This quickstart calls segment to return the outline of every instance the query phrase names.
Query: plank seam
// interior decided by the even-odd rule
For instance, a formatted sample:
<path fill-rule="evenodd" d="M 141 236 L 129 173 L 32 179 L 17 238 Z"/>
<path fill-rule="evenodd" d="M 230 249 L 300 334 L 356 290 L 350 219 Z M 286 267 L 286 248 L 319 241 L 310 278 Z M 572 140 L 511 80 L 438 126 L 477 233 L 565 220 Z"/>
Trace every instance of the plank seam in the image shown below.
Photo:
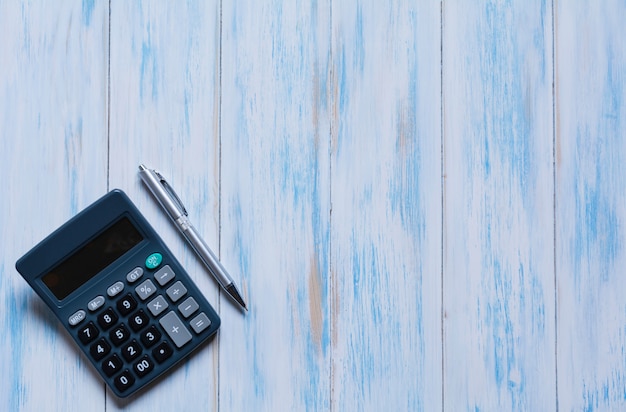
<path fill-rule="evenodd" d="M 108 33 L 107 56 L 107 95 L 106 97 L 107 117 L 106 136 L 107 144 L 106 177 L 106 191 L 110 191 L 110 137 L 111 103 L 111 0 L 108 1 L 108 25 L 107 29 Z"/>
<path fill-rule="evenodd" d="M 440 258 L 441 294 L 440 298 L 441 306 L 440 310 L 441 334 L 441 410 L 445 412 L 445 335 L 444 322 L 445 318 L 444 299 L 444 283 L 445 279 L 444 272 L 444 263 L 445 255 L 444 251 L 445 233 L 445 165 L 444 118 L 444 59 L 443 55 L 444 17 L 444 0 L 440 0 L 440 5 L 440 140 L 440 160 L 441 220 L 441 254 Z"/>
<path fill-rule="evenodd" d="M 555 8 L 557 5 L 557 0 L 552 0 L 552 92 L 552 125 L 553 129 L 552 134 L 552 162 L 553 196 L 553 258 L 554 314 L 554 359 L 555 381 L 555 410 L 559 412 L 559 390 L 558 367 L 558 306 L 557 261 L 557 188 L 556 163 L 557 127 L 557 89 L 556 80 L 557 62 L 556 49 L 557 45 L 556 38 L 557 33 L 556 26 L 556 15 Z"/>
<path fill-rule="evenodd" d="M 223 193 L 222 188 L 222 60 L 223 20 L 223 1 L 219 0 L 219 18 L 218 63 L 218 116 L 217 114 L 218 122 L 218 187 L 218 257 L 222 258 L 221 248 L 222 244 L 222 197 Z M 218 338 L 215 343 L 217 344 L 217 383 L 217 396 L 216 403 L 218 412 L 221 410 L 221 366 L 220 368 L 221 352 L 220 341 Z M 218 313 L 221 313 L 222 293 L 221 288 L 218 288 Z"/>

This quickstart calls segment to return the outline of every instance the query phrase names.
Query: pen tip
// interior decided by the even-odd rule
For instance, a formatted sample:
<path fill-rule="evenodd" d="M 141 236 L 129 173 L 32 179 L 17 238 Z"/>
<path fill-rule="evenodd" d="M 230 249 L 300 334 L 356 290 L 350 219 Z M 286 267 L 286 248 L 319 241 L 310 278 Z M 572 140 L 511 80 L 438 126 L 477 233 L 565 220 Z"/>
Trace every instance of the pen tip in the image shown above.
<path fill-rule="evenodd" d="M 144 164 L 140 164 L 139 166 L 139 170 L 142 171 L 147 170 L 147 169 Z"/>
<path fill-rule="evenodd" d="M 233 283 L 226 288 L 226 290 L 229 294 L 244 310 L 248 311 L 248 309 L 245 302 L 239 293 Z"/>

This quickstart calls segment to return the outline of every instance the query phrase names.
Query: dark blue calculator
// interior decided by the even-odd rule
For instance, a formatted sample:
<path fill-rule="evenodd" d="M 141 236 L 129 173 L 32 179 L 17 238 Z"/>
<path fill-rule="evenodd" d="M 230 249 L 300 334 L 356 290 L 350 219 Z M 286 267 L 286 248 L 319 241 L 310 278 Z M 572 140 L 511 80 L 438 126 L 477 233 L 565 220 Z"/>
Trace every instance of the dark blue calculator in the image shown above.
<path fill-rule="evenodd" d="M 113 190 L 89 206 L 47 237 L 17 261 L 16 268 L 28 283 L 52 310 L 113 392 L 120 398 L 129 396 L 145 386 L 187 356 L 203 342 L 215 334 L 221 324 L 218 315 L 161 239 L 123 191 Z"/>

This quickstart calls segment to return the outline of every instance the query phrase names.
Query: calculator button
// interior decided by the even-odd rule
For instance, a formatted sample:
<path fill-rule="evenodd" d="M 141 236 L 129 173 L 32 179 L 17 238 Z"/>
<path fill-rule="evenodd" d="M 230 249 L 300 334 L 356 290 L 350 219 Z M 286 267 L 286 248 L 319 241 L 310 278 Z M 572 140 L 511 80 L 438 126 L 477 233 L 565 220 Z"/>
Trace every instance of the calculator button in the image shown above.
<path fill-rule="evenodd" d="M 159 253 L 153 253 L 146 258 L 145 265 L 148 269 L 154 269 L 160 265 L 162 260 L 162 255 Z"/>
<path fill-rule="evenodd" d="M 102 296 L 98 296 L 92 300 L 88 303 L 88 309 L 92 312 L 94 312 L 104 305 L 106 299 Z"/>
<path fill-rule="evenodd" d="M 166 290 L 166 293 L 170 299 L 174 302 L 176 302 L 184 296 L 187 292 L 187 290 L 183 284 L 179 281 L 175 283 L 170 287 Z"/>
<path fill-rule="evenodd" d="M 168 304 L 162 295 L 159 295 L 159 296 L 147 304 L 148 308 L 152 314 L 153 316 L 157 316 L 165 310 L 167 309 L 168 305 Z"/>
<path fill-rule="evenodd" d="M 126 361 L 130 362 L 131 361 L 141 355 L 142 349 L 138 342 L 134 339 L 122 349 L 122 354 Z"/>
<path fill-rule="evenodd" d="M 158 271 L 155 275 L 155 280 L 162 286 L 166 285 L 169 282 L 175 277 L 175 275 L 169 265 L 166 265 Z"/>
<path fill-rule="evenodd" d="M 169 342 L 164 341 L 159 344 L 152 352 L 153 357 L 155 358 L 158 363 L 162 363 L 170 357 L 171 357 L 173 353 L 173 348 L 167 343 Z"/>
<path fill-rule="evenodd" d="M 109 329 L 112 326 L 118 321 L 118 317 L 117 315 L 111 307 L 109 307 L 105 312 L 101 313 L 98 317 L 98 322 L 101 327 L 105 330 Z"/>
<path fill-rule="evenodd" d="M 137 302 L 130 293 L 123 298 L 117 302 L 117 308 L 120 313 L 124 316 L 126 316 L 127 315 L 137 307 Z"/>
<path fill-rule="evenodd" d="M 197 316 L 191 320 L 190 324 L 192 329 L 193 329 L 196 334 L 199 334 L 211 325 L 211 322 L 204 312 L 202 312 Z"/>
<path fill-rule="evenodd" d="M 178 306 L 178 309 L 185 319 L 191 316 L 199 307 L 197 303 L 193 297 L 188 297 L 183 303 Z"/>
<path fill-rule="evenodd" d="M 144 345 L 148 348 L 152 346 L 157 343 L 160 339 L 162 335 L 154 325 L 152 325 L 145 331 L 141 334 L 141 340 Z"/>
<path fill-rule="evenodd" d="M 129 370 L 124 370 L 119 376 L 115 378 L 114 383 L 116 387 L 120 392 L 124 392 L 134 384 L 135 380 Z"/>
<path fill-rule="evenodd" d="M 123 364 L 122 360 L 120 359 L 118 355 L 114 354 L 112 356 L 104 360 L 101 366 L 106 375 L 110 377 L 120 370 L 122 368 Z"/>
<path fill-rule="evenodd" d="M 68 322 L 71 326 L 76 326 L 86 318 L 86 312 L 83 310 L 79 310 L 69 317 Z"/>
<path fill-rule="evenodd" d="M 152 371 L 154 367 L 154 363 L 147 355 L 143 355 L 145 356 L 139 360 L 133 367 L 135 371 L 139 377 L 142 377 L 146 375 L 151 371 Z"/>
<path fill-rule="evenodd" d="M 94 324 L 93 322 L 90 322 L 78 332 L 78 336 L 82 343 L 86 344 L 94 340 L 95 340 L 99 333 L 98 329 L 97 328 Z"/>
<path fill-rule="evenodd" d="M 173 341 L 175 345 L 179 348 L 192 340 L 192 336 L 180 319 L 175 313 L 174 311 L 170 311 L 170 312 L 161 318 L 159 322 L 165 331 L 168 335 Z"/>
<path fill-rule="evenodd" d="M 98 361 L 100 360 L 110 352 L 111 347 L 104 338 L 102 338 L 92 345 L 90 349 L 90 353 L 95 360 Z"/>
<path fill-rule="evenodd" d="M 133 283 L 143 276 L 143 270 L 141 267 L 137 267 L 127 274 L 126 279 L 129 283 Z"/>
<path fill-rule="evenodd" d="M 145 300 L 156 292 L 156 288 L 155 286 L 150 279 L 145 280 L 145 281 L 135 288 L 135 291 L 139 297 L 142 301 Z"/>
<path fill-rule="evenodd" d="M 124 284 L 120 281 L 119 281 L 107 288 L 107 294 L 109 297 L 113 297 L 117 295 L 122 292 L 124 288 Z"/>
<path fill-rule="evenodd" d="M 148 325 L 149 321 L 148 317 L 143 310 L 139 310 L 138 312 L 132 315 L 129 319 L 129 325 L 133 331 L 137 332 L 144 328 L 144 327 Z"/>
<path fill-rule="evenodd" d="M 111 340 L 115 346 L 119 346 L 124 342 L 130 337 L 130 333 L 126 327 L 122 324 L 114 329 L 109 334 Z"/>

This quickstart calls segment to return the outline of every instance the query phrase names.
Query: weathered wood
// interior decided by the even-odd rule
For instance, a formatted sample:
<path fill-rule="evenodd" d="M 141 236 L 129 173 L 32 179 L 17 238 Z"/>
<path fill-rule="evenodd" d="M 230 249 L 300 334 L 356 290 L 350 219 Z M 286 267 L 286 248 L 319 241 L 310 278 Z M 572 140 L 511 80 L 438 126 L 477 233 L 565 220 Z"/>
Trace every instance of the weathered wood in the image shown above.
<path fill-rule="evenodd" d="M 222 64 L 221 237 L 223 262 L 240 281 L 251 311 L 243 315 L 231 302 L 221 302 L 224 325 L 221 334 L 220 357 L 220 406 L 222 410 L 248 410 L 265 411 L 288 410 L 328 410 L 330 401 L 330 361 L 329 260 L 330 170 L 328 86 L 330 49 L 330 7 L 327 1 L 309 3 L 248 1 L 222 3 Z"/>
<path fill-rule="evenodd" d="M 442 241 L 440 2 L 395 1 L 364 4 L 333 2 L 332 71 L 332 189 L 331 252 L 332 404 L 333 410 L 442 410 L 441 297 Z"/>
<path fill-rule="evenodd" d="M 550 4 L 540 1 L 495 2 L 485 1 L 479 3 L 443 2 L 443 95 L 445 203 L 444 208 L 444 406 L 446 410 L 549 410 L 556 407 L 554 254 L 553 225 L 552 22 Z"/>
<path fill-rule="evenodd" d="M 0 270 L 0 372 L 3 382 L 0 386 L 0 408 L 7 411 L 82 410 L 104 410 L 104 386 L 96 373 L 53 314 L 14 269 L 16 260 L 74 214 L 106 191 L 106 161 L 107 139 L 106 116 L 108 5 L 104 3 L 91 4 L 73 1 L 61 3 L 33 3 L 0 2 L 0 172 L 2 193 L 0 197 L 0 244 L 2 248 Z"/>
<path fill-rule="evenodd" d="M 169 246 L 212 305 L 219 311 L 219 287 L 140 181 L 137 167 L 141 163 L 161 171 L 184 202 L 191 220 L 210 247 L 218 252 L 219 208 L 219 51 L 220 36 L 219 3 L 215 1 L 199 1 L 167 3 L 146 2 L 113 2 L 111 6 L 111 100 L 109 189 L 119 187 L 127 191 Z M 218 358 L 220 337 L 193 353 L 190 361 L 174 370 L 148 390 L 121 402 L 108 392 L 107 409 L 132 407 L 138 410 L 218 410 Z"/>
<path fill-rule="evenodd" d="M 371 2 L 326 0 L 320 2 L 191 0 L 184 2 L 69 1 L 52 3 L 0 1 L 0 174 L 3 184 L 0 202 L 0 374 L 0 400 L 6 410 L 317 410 L 626 410 L 625 360 L 624 235 L 626 185 L 622 177 L 626 152 L 624 89 L 626 7 L 620 1 L 408 1 Z M 50 312 L 14 269 L 15 262 L 23 253 L 88 204 L 116 186 L 128 192 L 223 317 L 219 335 L 183 365 L 134 398 L 119 401 L 106 388 Z M 183 199 L 193 222 L 237 282 L 251 310 L 243 314 L 223 293 L 140 182 L 136 167 L 141 163 L 162 170 Z"/>
<path fill-rule="evenodd" d="M 558 331 L 557 338 L 559 407 L 563 410 L 626 410 L 626 309 L 624 268 L 626 263 L 623 223 L 626 219 L 626 181 L 624 177 L 626 157 L 626 55 L 625 34 L 626 8 L 623 2 L 611 1 L 602 2 L 582 1 L 573 5 L 568 2 L 558 2 L 555 12 L 556 106 L 556 267 L 558 298 Z"/>

